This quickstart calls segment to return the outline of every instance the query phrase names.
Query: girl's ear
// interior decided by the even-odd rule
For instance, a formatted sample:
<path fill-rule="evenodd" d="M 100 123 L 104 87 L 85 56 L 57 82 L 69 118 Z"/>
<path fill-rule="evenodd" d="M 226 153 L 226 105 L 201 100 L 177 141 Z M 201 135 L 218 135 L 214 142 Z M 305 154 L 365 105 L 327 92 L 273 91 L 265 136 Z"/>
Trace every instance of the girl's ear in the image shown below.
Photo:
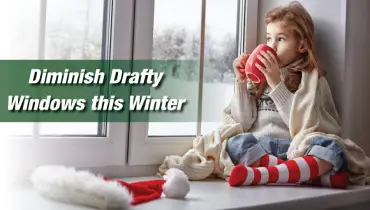
<path fill-rule="evenodd" d="M 300 53 L 304 53 L 307 52 L 308 48 L 307 50 L 308 46 L 307 48 L 307 40 L 305 39 L 303 40 L 301 40 L 299 46 L 298 50 Z"/>

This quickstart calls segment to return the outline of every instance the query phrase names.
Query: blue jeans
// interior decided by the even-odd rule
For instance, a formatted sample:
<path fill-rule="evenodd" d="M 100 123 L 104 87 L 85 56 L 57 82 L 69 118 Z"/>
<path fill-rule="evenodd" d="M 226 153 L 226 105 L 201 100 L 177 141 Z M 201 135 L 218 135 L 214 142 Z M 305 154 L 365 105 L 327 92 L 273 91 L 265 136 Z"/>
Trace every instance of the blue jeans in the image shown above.
<path fill-rule="evenodd" d="M 289 147 L 291 140 L 274 138 L 265 136 L 257 137 L 250 133 L 245 133 L 234 136 L 228 139 L 226 150 L 234 164 L 243 164 L 249 166 L 254 162 L 258 160 L 266 154 L 269 154 L 287 161 L 287 151 Z M 347 161 L 344 153 L 340 146 L 334 140 L 322 137 L 318 137 L 313 139 L 310 147 L 306 153 L 306 155 L 311 155 L 324 160 L 332 164 L 333 166 L 333 174 L 339 171 L 343 170 L 347 168 Z"/>

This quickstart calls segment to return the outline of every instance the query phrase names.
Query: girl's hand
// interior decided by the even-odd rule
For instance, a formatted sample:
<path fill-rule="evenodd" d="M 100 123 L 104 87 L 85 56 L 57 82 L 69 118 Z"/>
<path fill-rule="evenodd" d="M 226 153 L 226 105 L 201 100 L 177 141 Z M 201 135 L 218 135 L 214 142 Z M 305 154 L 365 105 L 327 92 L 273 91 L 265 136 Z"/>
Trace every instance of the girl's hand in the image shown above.
<path fill-rule="evenodd" d="M 265 75 L 268 85 L 273 89 L 281 82 L 280 73 L 280 69 L 276 58 L 269 50 L 267 53 L 263 51 L 261 51 L 262 57 L 261 55 L 257 55 L 257 57 L 265 66 L 265 68 L 264 68 L 260 65 L 257 63 L 256 62 L 256 67 Z"/>
<path fill-rule="evenodd" d="M 233 66 L 236 78 L 239 81 L 244 80 L 246 77 L 246 75 L 244 71 L 246 62 L 248 60 L 249 56 L 249 54 L 242 54 L 236 58 L 233 63 Z"/>

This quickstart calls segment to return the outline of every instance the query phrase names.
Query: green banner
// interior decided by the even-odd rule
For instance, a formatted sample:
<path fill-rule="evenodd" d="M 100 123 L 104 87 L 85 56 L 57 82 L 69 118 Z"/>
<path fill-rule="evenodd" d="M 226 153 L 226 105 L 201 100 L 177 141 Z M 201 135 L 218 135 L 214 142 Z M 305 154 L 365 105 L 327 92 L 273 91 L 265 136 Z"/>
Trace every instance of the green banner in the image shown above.
<path fill-rule="evenodd" d="M 219 100 L 219 88 L 207 92 L 206 97 L 202 97 L 203 109 L 199 105 L 199 61 L 188 60 L 47 60 L 2 60 L 0 64 L 2 74 L 0 84 L 0 122 L 7 122 L 142 122 L 194 122 L 198 120 L 198 114 L 201 108 L 203 122 L 213 122 L 220 121 L 220 109 L 214 109 L 225 103 Z"/>

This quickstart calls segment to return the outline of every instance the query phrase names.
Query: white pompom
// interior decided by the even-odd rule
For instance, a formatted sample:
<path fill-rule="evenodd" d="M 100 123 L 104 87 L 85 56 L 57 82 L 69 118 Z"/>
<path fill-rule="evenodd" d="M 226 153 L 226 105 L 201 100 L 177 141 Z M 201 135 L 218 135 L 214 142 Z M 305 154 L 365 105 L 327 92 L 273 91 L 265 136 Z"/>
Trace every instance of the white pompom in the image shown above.
<path fill-rule="evenodd" d="M 170 168 L 166 173 L 163 178 L 166 180 L 165 184 L 163 186 L 163 193 L 169 198 L 185 198 L 187 194 L 190 190 L 190 183 L 188 179 L 188 178 L 184 172 L 176 168 Z"/>

